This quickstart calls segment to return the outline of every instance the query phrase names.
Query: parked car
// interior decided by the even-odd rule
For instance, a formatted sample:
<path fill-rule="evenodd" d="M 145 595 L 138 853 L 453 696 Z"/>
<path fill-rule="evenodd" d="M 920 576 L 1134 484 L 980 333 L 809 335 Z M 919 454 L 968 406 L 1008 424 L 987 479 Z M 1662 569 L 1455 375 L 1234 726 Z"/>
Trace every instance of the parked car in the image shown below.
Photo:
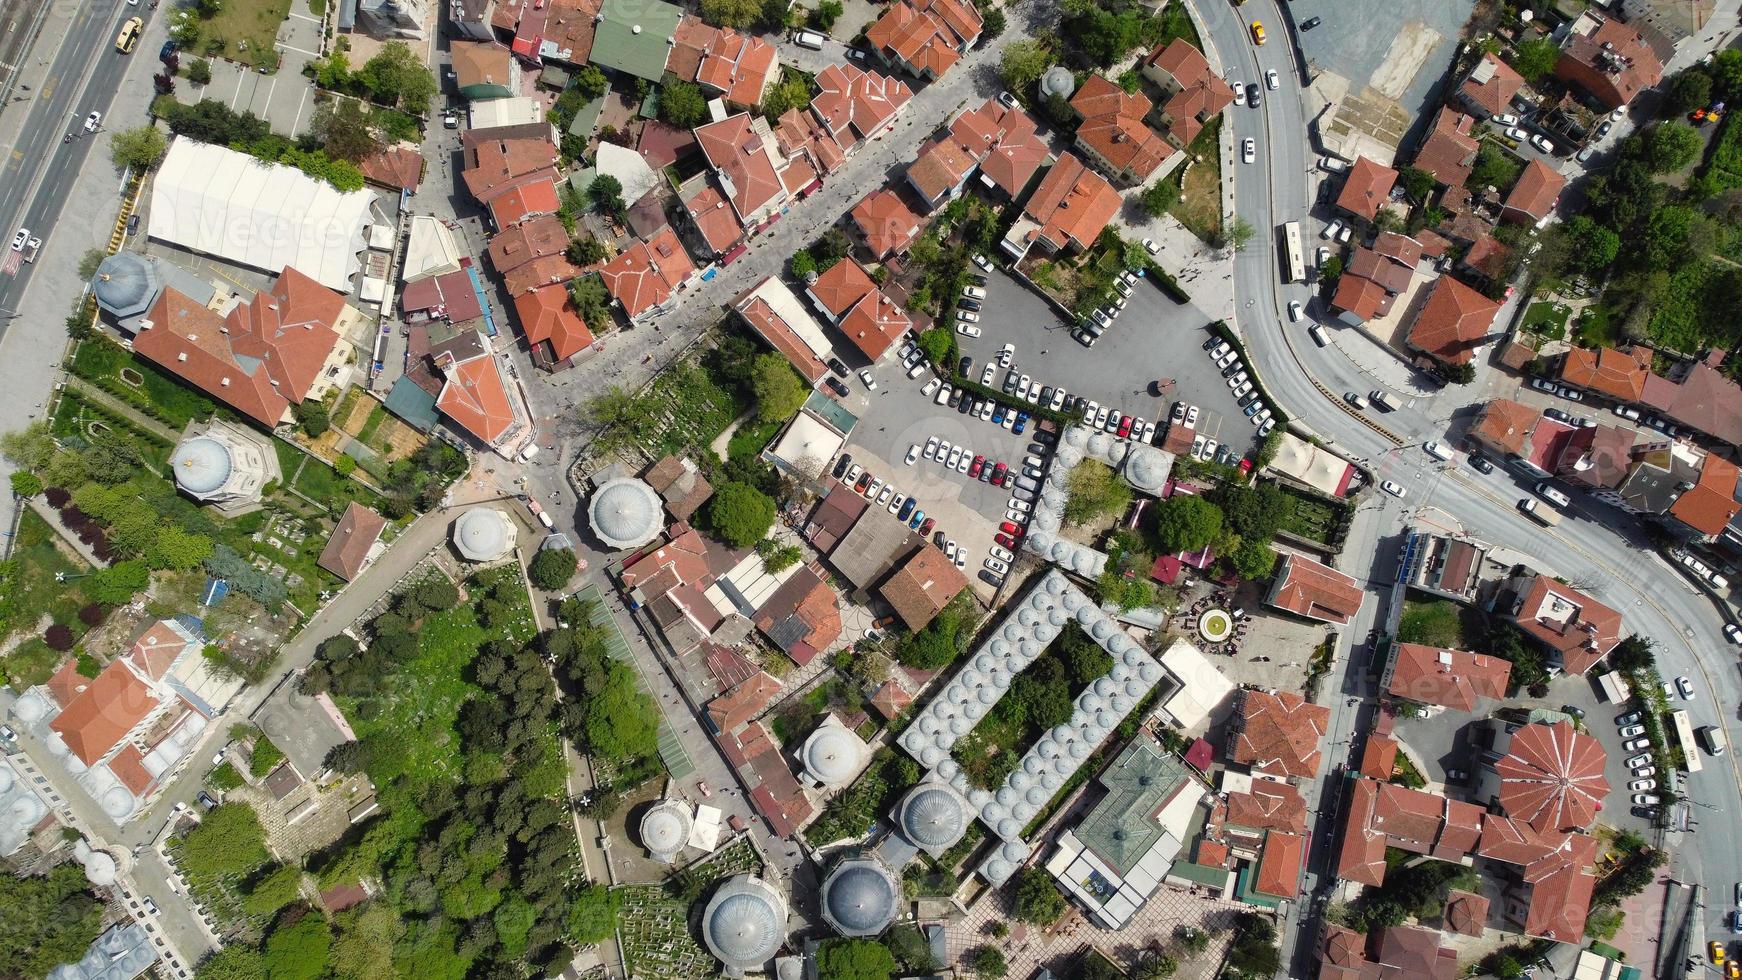
<path fill-rule="evenodd" d="M 1619 729 L 1619 735 L 1625 739 L 1641 736 L 1645 734 L 1645 728 L 1640 725 L 1631 725 Z"/>
<path fill-rule="evenodd" d="M 1650 764 L 1652 757 L 1648 754 L 1640 754 L 1627 759 L 1625 764 L 1631 769 L 1638 769 Z"/>
<path fill-rule="evenodd" d="M 1622 746 L 1624 751 L 1633 752 L 1639 752 L 1650 748 L 1650 743 L 1648 739 L 1642 738 L 1626 740 Z"/>
<path fill-rule="evenodd" d="M 875 391 L 878 387 L 874 376 L 868 368 L 859 370 L 859 378 L 868 391 Z"/>

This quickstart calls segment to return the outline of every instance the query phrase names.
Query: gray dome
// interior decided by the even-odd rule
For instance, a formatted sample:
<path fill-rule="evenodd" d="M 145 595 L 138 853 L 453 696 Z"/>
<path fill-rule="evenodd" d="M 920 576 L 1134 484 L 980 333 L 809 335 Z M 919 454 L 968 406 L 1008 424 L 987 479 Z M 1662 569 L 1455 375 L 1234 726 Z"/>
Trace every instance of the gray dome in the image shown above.
<path fill-rule="evenodd" d="M 850 779 L 859 770 L 865 747 L 857 736 L 836 722 L 821 726 L 807 738 L 801 751 L 805 770 L 818 781 L 826 785 L 838 785 Z"/>
<path fill-rule="evenodd" d="M 825 881 L 822 887 L 823 915 L 837 931 L 846 936 L 864 937 L 877 935 L 887 928 L 896 913 L 900 890 L 893 874 L 878 861 L 861 859 L 842 862 Z"/>
<path fill-rule="evenodd" d="M 942 784 L 926 783 L 918 786 L 909 792 L 900 805 L 898 821 L 904 836 L 917 845 L 928 850 L 941 851 L 955 844 L 965 831 L 968 817 L 967 809 L 958 795 Z"/>
<path fill-rule="evenodd" d="M 1171 470 L 1171 459 L 1167 453 L 1152 446 L 1138 444 L 1133 446 L 1125 464 L 1125 478 L 1140 490 L 1156 493 L 1162 489 Z"/>
<path fill-rule="evenodd" d="M 657 857 L 674 856 L 686 845 L 691 829 L 692 819 L 689 809 L 685 804 L 672 800 L 662 800 L 644 814 L 640 823 L 640 834 L 644 847 Z"/>
<path fill-rule="evenodd" d="M 703 915 L 704 938 L 709 950 L 731 970 L 742 971 L 761 967 L 783 945 L 786 911 L 784 898 L 768 884 L 754 875 L 742 874 L 728 879 L 715 891 Z"/>
<path fill-rule="evenodd" d="M 508 518 L 501 511 L 488 507 L 477 507 L 462 514 L 455 522 L 453 531 L 454 543 L 464 558 L 474 561 L 490 561 L 504 556 L 513 544 L 513 530 Z"/>
<path fill-rule="evenodd" d="M 222 487 L 234 468 L 230 452 L 221 442 L 208 436 L 199 436 L 182 442 L 175 450 L 172 462 L 176 482 L 180 488 L 196 497 L 212 493 Z"/>
<path fill-rule="evenodd" d="M 152 261 L 137 253 L 123 251 L 107 257 L 101 262 L 91 282 L 93 294 L 101 307 L 113 316 L 120 319 L 136 316 L 146 311 L 162 291 L 162 281 Z"/>
<path fill-rule="evenodd" d="M 1062 97 L 1069 97 L 1075 88 L 1075 82 L 1071 72 L 1063 66 L 1055 66 L 1047 71 L 1043 77 L 1040 86 L 1042 94 L 1049 97 L 1055 95 Z"/>
<path fill-rule="evenodd" d="M 654 490 L 642 480 L 630 477 L 621 477 L 608 482 L 594 494 L 589 507 L 590 525 L 601 540 L 615 548 L 625 549 L 638 547 L 654 540 L 662 526 L 662 504 Z"/>

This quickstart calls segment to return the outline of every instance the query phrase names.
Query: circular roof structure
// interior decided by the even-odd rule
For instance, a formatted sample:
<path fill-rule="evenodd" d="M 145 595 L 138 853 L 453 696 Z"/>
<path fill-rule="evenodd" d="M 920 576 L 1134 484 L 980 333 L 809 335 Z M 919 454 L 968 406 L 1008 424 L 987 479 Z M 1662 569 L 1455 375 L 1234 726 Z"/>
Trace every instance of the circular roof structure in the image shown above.
<path fill-rule="evenodd" d="M 453 542 L 463 558 L 477 562 L 493 561 L 506 555 L 514 544 L 515 534 L 510 518 L 500 510 L 489 507 L 476 507 L 462 514 L 453 524 Z"/>
<path fill-rule="evenodd" d="M 922 783 L 909 792 L 903 799 L 898 810 L 898 822 L 903 835 L 916 845 L 931 851 L 939 852 L 952 846 L 960 839 L 966 828 L 968 820 L 968 810 L 960 796 L 942 783 Z"/>
<path fill-rule="evenodd" d="M 1153 446 L 1138 443 L 1132 445 L 1124 465 L 1124 477 L 1137 489 L 1151 493 L 1159 493 L 1164 487 L 1171 470 L 1171 462 L 1167 453 Z"/>
<path fill-rule="evenodd" d="M 822 908 L 825 919 L 842 935 L 853 937 L 870 937 L 881 933 L 894 920 L 901 891 L 893 873 L 879 861 L 867 859 L 853 859 L 840 863 L 824 882 L 822 888 Z"/>
<path fill-rule="evenodd" d="M 645 812 L 640 822 L 639 831 L 644 847 L 657 858 L 668 859 L 680 852 L 687 842 L 692 826 L 692 815 L 687 805 L 678 801 L 666 799 L 659 802 Z"/>
<path fill-rule="evenodd" d="M 827 786 L 842 785 L 851 779 L 861 767 L 866 745 L 853 733 L 838 723 L 822 725 L 805 740 L 801 753 L 805 770 L 815 781 Z"/>
<path fill-rule="evenodd" d="M 1493 766 L 1501 781 L 1499 799 L 1508 816 L 1521 819 L 1542 833 L 1585 829 L 1592 823 L 1610 789 L 1604 773 L 1607 755 L 1594 737 L 1577 732 L 1570 721 L 1551 724 L 1537 723 L 1526 725 L 1513 734 L 1507 754 Z"/>
<path fill-rule="evenodd" d="M 1057 95 L 1061 97 L 1068 98 L 1074 90 L 1075 86 L 1074 78 L 1070 70 L 1061 65 L 1049 69 L 1042 78 L 1040 85 L 1041 92 L 1045 96 Z"/>
<path fill-rule="evenodd" d="M 595 492 L 589 506 L 589 520 L 594 533 L 605 543 L 617 549 L 635 548 L 652 541 L 662 527 L 662 504 L 656 492 L 644 481 L 631 477 L 621 477 L 609 481 Z"/>
<path fill-rule="evenodd" d="M 784 943 L 786 904 L 780 893 L 762 879 L 749 874 L 740 874 L 728 879 L 717 888 L 703 914 L 703 935 L 709 950 L 731 970 L 741 971 L 761 968 Z"/>
<path fill-rule="evenodd" d="M 155 266 L 149 259 L 135 252 L 122 251 L 104 258 L 91 282 L 93 294 L 101 307 L 116 318 L 126 318 L 138 315 L 146 311 L 162 291 L 162 283 Z"/>
<path fill-rule="evenodd" d="M 209 436 L 198 436 L 184 441 L 177 446 L 171 460 L 175 480 L 179 488 L 196 497 L 202 497 L 218 491 L 228 479 L 233 470 L 233 463 L 230 451 L 222 442 Z"/>

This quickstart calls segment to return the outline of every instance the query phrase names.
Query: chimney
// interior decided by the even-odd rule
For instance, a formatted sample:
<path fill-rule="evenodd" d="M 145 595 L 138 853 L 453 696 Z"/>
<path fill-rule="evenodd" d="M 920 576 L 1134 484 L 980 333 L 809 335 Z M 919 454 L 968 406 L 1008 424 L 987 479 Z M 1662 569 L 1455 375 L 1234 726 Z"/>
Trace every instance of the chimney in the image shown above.
<path fill-rule="evenodd" d="M 177 356 L 177 362 L 186 362 L 188 359 L 186 352 L 180 352 Z"/>
<path fill-rule="evenodd" d="M 232 381 L 228 376 L 224 376 L 226 377 L 221 378 L 220 385 L 224 387 L 228 387 Z"/>

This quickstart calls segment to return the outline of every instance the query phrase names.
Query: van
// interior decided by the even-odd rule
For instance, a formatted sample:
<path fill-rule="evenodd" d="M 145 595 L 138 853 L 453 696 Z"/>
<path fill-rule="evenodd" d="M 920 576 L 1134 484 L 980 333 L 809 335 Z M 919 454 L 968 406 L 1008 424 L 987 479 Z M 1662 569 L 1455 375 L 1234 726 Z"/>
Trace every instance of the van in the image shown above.
<path fill-rule="evenodd" d="M 1570 504 L 1570 498 L 1563 492 L 1552 486 L 1545 480 L 1535 485 L 1534 492 L 1558 508 L 1567 508 Z"/>
<path fill-rule="evenodd" d="M 1316 344 L 1321 347 L 1329 346 L 1328 333 L 1322 325 L 1315 325 L 1309 329 L 1309 335 Z"/>
<path fill-rule="evenodd" d="M 1039 485 L 1038 481 L 1028 476 L 1021 476 L 1016 481 L 1016 487 L 1020 490 L 1026 491 L 1032 493 L 1038 493 Z"/>
<path fill-rule="evenodd" d="M 821 50 L 825 42 L 824 36 L 815 32 L 805 31 L 799 31 L 794 34 L 792 40 L 795 45 L 814 50 Z"/>
<path fill-rule="evenodd" d="M 1539 501 L 1527 497 L 1519 499 L 1517 507 L 1528 516 L 1545 526 L 1557 526 L 1561 520 L 1560 515 L 1553 509 L 1542 505 Z"/>
<path fill-rule="evenodd" d="M 1715 726 L 1704 726 L 1696 730 L 1697 735 L 1704 745 L 1708 753 L 1715 757 L 1724 755 L 1727 743 L 1725 733 L 1719 728 Z"/>
<path fill-rule="evenodd" d="M 1423 448 L 1429 455 L 1443 462 L 1452 460 L 1452 452 L 1443 444 L 1435 440 L 1430 440 L 1424 444 Z"/>
<path fill-rule="evenodd" d="M 1370 394 L 1371 401 L 1383 410 L 1389 412 L 1399 410 L 1402 406 L 1400 401 L 1388 391 L 1376 390 Z"/>
<path fill-rule="evenodd" d="M 529 462 L 535 459 L 539 454 L 540 448 L 536 442 L 529 442 L 521 452 L 518 457 L 523 461 Z"/>
<path fill-rule="evenodd" d="M 116 50 L 124 54 L 130 53 L 135 48 L 144 25 L 141 17 L 135 16 L 128 19 L 123 25 L 116 39 Z"/>

